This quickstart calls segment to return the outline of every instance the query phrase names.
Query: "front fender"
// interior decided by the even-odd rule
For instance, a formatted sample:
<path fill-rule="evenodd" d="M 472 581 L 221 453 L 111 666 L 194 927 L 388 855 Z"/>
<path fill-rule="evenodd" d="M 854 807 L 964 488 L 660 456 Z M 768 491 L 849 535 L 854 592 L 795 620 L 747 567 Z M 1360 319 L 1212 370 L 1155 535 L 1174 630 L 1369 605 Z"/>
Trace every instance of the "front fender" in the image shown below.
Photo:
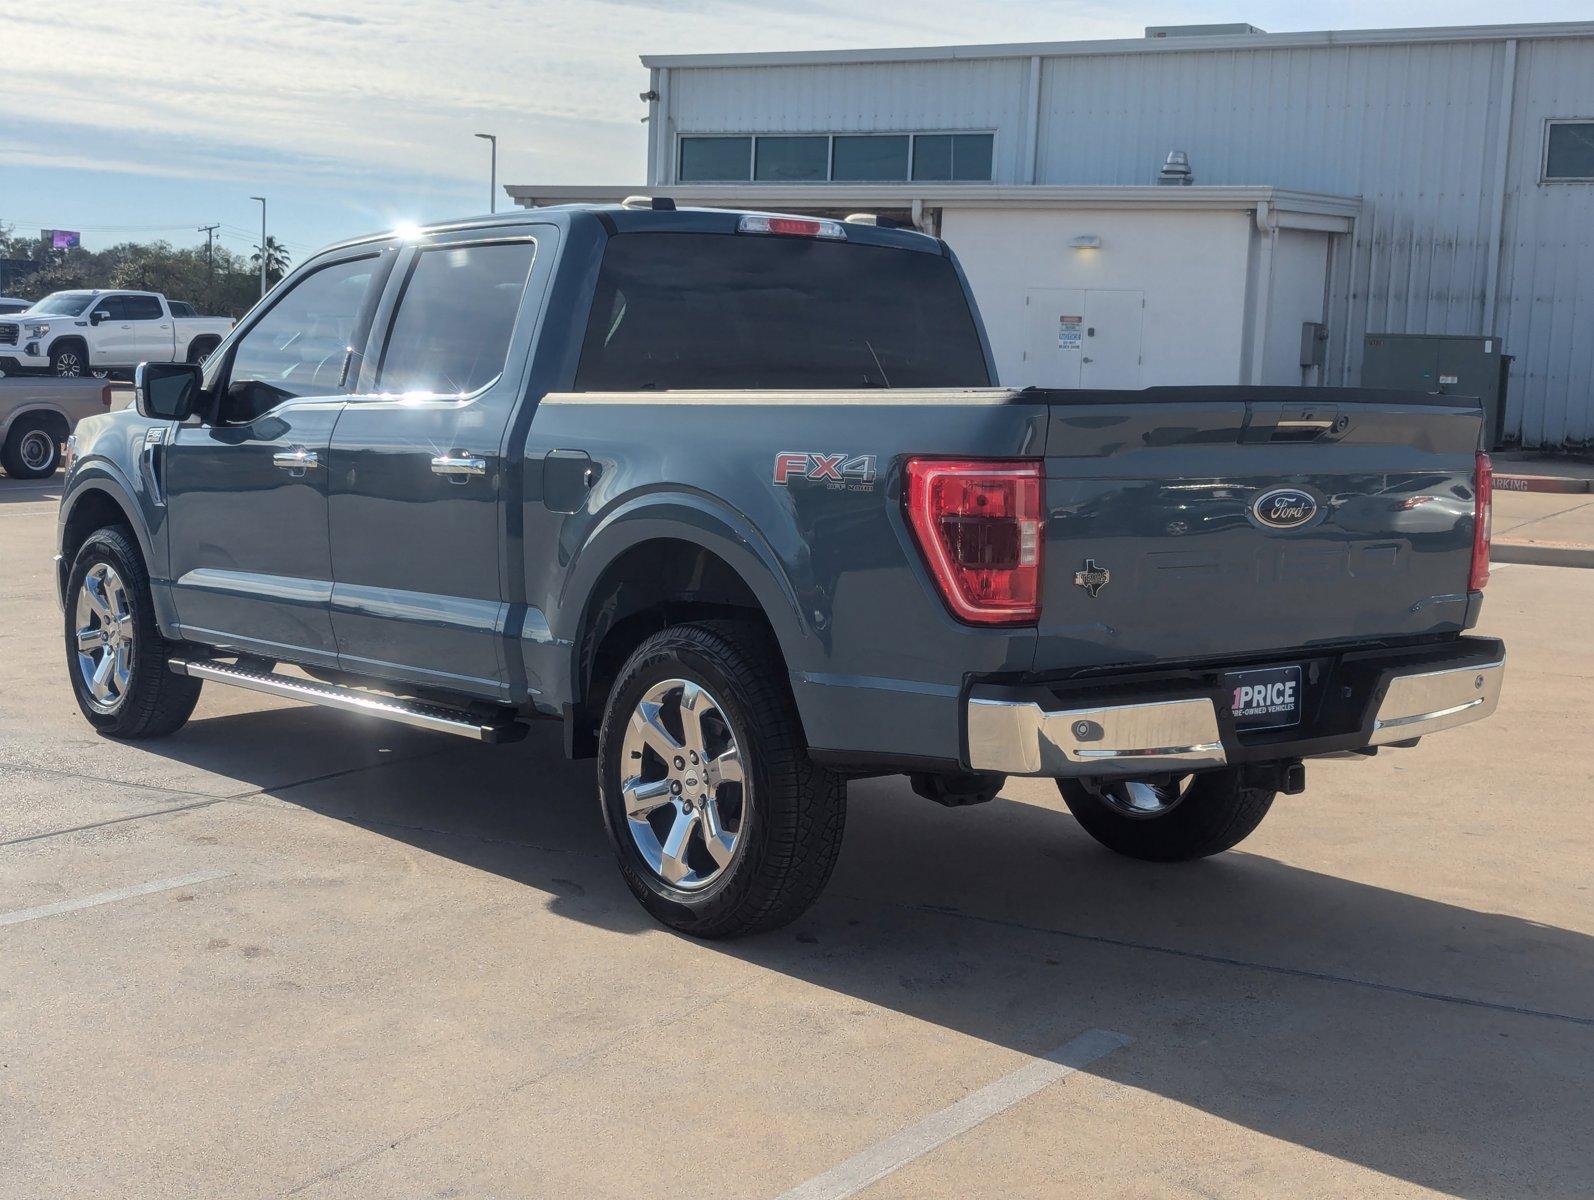
<path fill-rule="evenodd" d="M 170 592 L 169 568 L 164 525 L 165 508 L 151 492 L 146 480 L 136 468 L 131 471 L 108 456 L 92 455 L 78 459 L 66 481 L 58 512 L 57 531 L 57 596 L 64 604 L 66 580 L 71 566 L 65 553 L 65 538 L 74 516 L 92 496 L 114 504 L 135 536 L 149 576 L 153 603 L 158 625 L 166 636 L 174 636 L 178 624 Z"/>

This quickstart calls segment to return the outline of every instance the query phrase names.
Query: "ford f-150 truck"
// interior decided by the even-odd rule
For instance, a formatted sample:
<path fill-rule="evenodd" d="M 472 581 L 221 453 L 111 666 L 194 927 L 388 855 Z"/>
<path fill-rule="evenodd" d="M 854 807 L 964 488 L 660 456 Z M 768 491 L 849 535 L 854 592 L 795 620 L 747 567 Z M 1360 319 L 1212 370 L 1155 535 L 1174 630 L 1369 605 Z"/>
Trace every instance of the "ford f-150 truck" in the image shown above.
<path fill-rule="evenodd" d="M 562 720 L 567 753 L 596 759 L 601 809 L 626 883 L 658 920 L 703 937 L 745 933 L 786 923 L 816 899 L 837 858 L 848 778 L 901 772 L 924 797 L 952 806 L 992 799 L 1008 775 L 1053 777 L 1083 829 L 1116 851 L 1154 861 L 1196 858 L 1231 848 L 1259 824 L 1277 794 L 1300 792 L 1308 757 L 1373 754 L 1489 715 L 1502 686 L 1502 643 L 1471 635 L 1488 572 L 1489 474 L 1478 407 L 1447 396 L 1246 387 L 1074 392 L 1003 389 L 958 262 L 935 237 L 864 223 L 636 204 L 546 209 L 346 242 L 300 265 L 203 364 L 141 367 L 135 408 L 80 424 L 59 514 L 59 577 L 68 675 L 85 719 L 114 738 L 168 735 L 186 722 L 205 680 L 496 742 L 521 736 L 534 718 Z"/>
<path fill-rule="evenodd" d="M 51 293 L 23 312 L 0 320 L 0 373 L 49 373 L 60 377 L 103 376 L 112 371 L 129 371 L 142 362 L 203 362 L 234 324 L 230 318 L 194 316 L 192 306 L 168 300 L 157 292 L 74 290 Z"/>

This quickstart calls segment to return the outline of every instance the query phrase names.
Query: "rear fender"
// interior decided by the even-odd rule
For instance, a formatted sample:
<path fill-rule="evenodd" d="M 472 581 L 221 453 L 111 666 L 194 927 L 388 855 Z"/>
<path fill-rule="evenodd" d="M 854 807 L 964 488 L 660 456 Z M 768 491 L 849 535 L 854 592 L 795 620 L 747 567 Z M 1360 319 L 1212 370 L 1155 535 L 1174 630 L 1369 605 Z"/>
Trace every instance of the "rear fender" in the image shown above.
<path fill-rule="evenodd" d="M 667 539 L 685 542 L 709 551 L 725 562 L 751 590 L 774 632 L 788 667 L 794 670 L 817 648 L 793 587 L 774 552 L 749 522 L 726 506 L 700 493 L 676 492 L 650 494 L 625 501 L 607 513 L 578 552 L 566 575 L 550 628 L 555 642 L 566 652 L 560 658 L 560 677 L 542 676 L 550 694 L 581 702 L 580 654 L 594 593 L 609 567 L 632 548 L 648 541 Z"/>

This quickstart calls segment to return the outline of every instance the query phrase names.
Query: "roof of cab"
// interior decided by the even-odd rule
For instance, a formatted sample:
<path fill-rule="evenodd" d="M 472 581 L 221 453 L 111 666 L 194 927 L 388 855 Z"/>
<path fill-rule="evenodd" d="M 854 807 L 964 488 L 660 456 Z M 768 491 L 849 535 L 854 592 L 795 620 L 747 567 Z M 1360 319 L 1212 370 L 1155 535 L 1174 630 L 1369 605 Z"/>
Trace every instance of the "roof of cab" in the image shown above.
<path fill-rule="evenodd" d="M 421 240 L 432 234 L 473 229 L 484 230 L 525 227 L 538 224 L 566 225 L 579 219 L 601 222 L 610 233 L 661 232 L 736 234 L 742 217 L 749 215 L 781 215 L 752 210 L 701 208 L 657 209 L 617 204 L 574 203 L 428 223 L 402 232 L 404 236 Z M 842 223 L 848 243 L 944 254 L 944 242 L 916 230 L 849 223 Z M 324 249 L 331 250 L 401 236 L 397 229 L 341 241 Z M 813 220 L 812 216 L 800 216 L 796 219 Z"/>

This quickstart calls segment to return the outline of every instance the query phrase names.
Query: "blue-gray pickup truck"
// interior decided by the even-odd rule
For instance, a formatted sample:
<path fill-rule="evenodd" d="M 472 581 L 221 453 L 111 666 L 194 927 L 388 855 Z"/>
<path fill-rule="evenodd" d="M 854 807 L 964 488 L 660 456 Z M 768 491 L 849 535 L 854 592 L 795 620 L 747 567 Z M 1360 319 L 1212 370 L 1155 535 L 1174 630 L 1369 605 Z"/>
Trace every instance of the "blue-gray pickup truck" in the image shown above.
<path fill-rule="evenodd" d="M 1054 778 L 1080 826 L 1115 852 L 1167 862 L 1225 851 L 1255 829 L 1277 794 L 1302 790 L 1305 758 L 1372 754 L 1491 714 L 1505 660 L 1500 641 L 1472 636 L 1487 576 L 1490 479 L 1478 408 L 1450 397 L 1328 389 L 1159 388 L 1138 392 L 1002 390 L 964 275 L 942 241 L 878 223 L 697 210 L 641 199 L 622 206 L 549 208 L 349 241 L 310 258 L 243 319 L 205 364 L 145 364 L 134 409 L 84 420 L 72 441 L 60 512 L 58 575 L 69 677 L 85 719 L 112 738 L 169 735 L 186 722 L 205 680 L 495 742 L 517 738 L 535 718 L 562 720 L 567 753 L 596 759 L 602 812 L 627 884 L 659 921 L 704 937 L 747 933 L 789 922 L 819 895 L 839 852 L 849 778 L 902 773 L 925 798 L 953 806 L 991 799 L 1010 775 Z"/>

